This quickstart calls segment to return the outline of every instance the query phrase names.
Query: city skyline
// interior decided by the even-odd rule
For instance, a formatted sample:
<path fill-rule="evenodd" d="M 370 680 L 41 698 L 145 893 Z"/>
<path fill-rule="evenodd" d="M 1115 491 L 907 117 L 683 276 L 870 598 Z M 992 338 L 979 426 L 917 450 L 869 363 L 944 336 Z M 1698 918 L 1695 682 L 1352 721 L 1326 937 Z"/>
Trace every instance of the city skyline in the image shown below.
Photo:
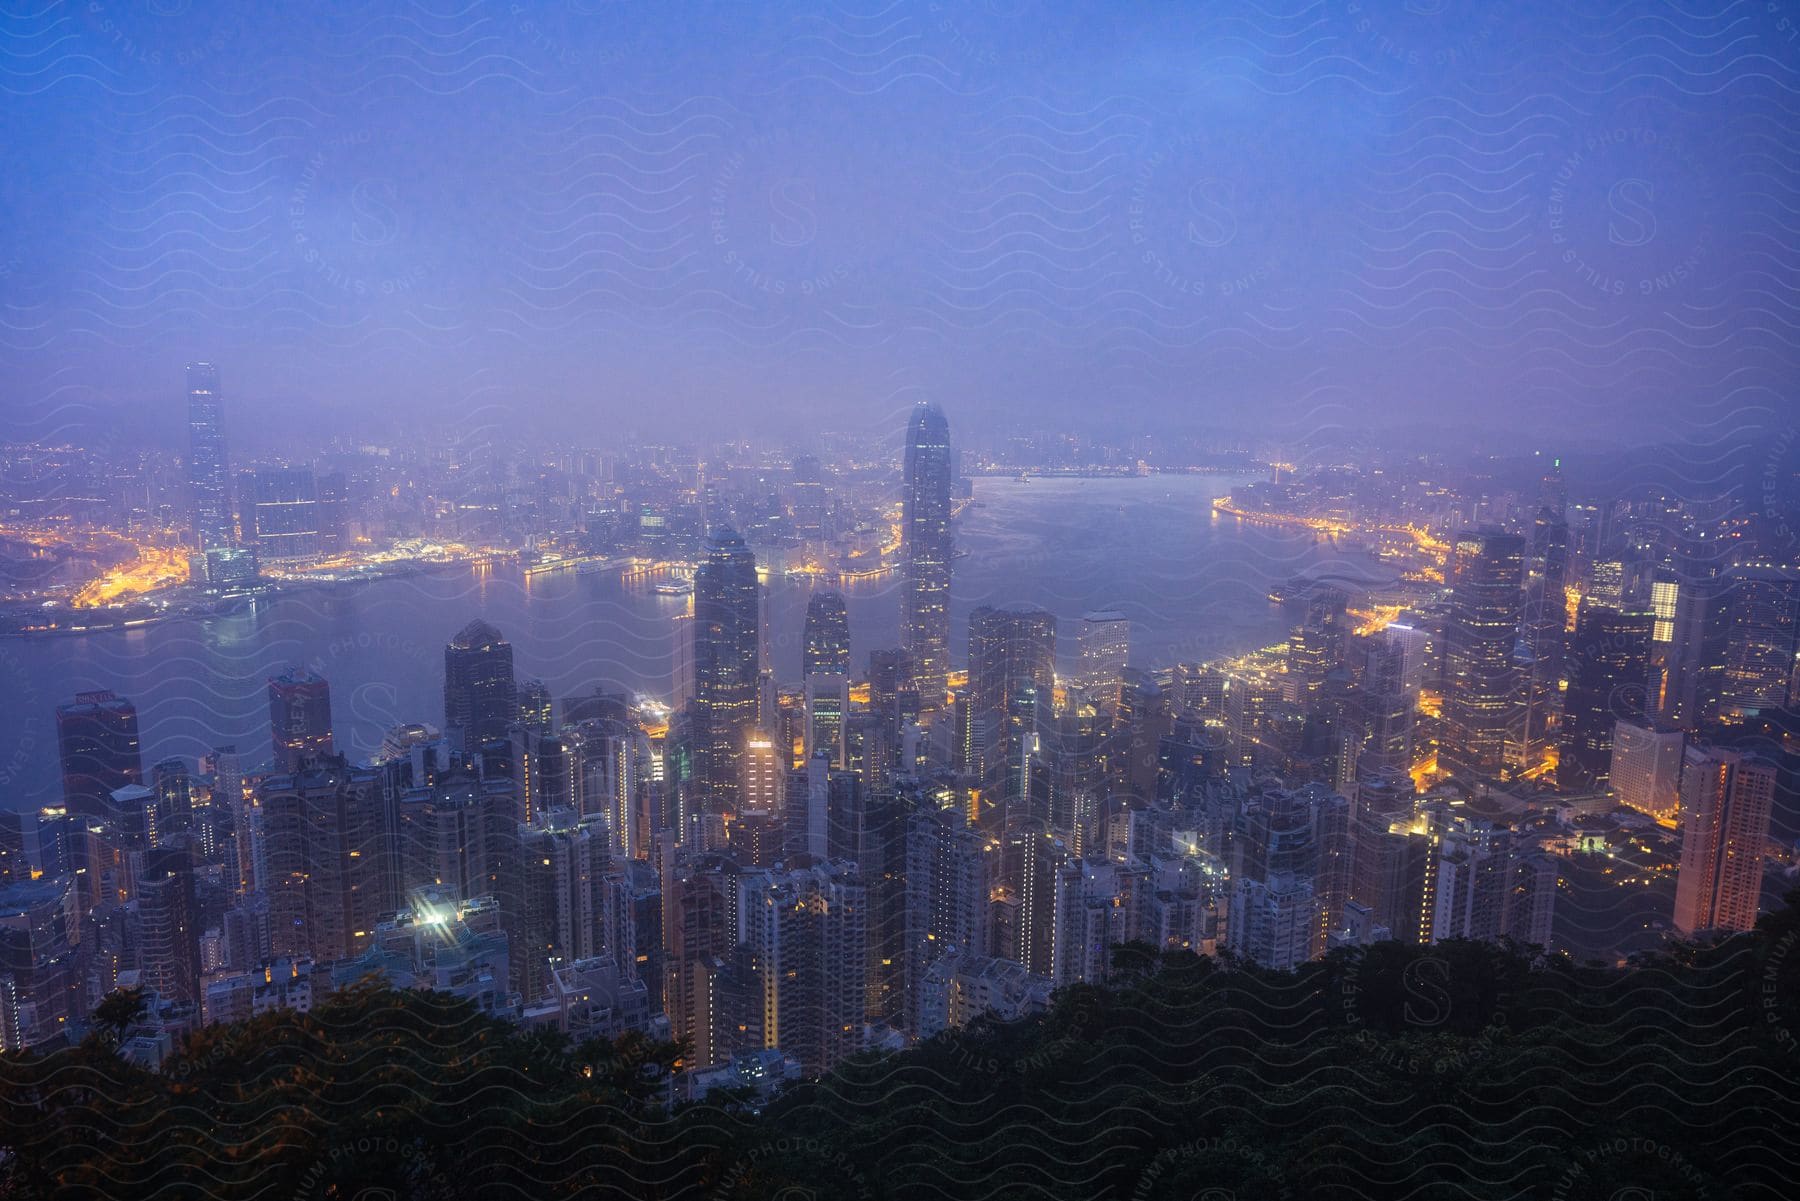
<path fill-rule="evenodd" d="M 0 1196 L 147 1196 L 719 1201 L 1465 1197 L 1485 1201 L 1785 1196 L 1800 1008 L 1800 295 L 1800 10 L 1762 0 L 1295 1 L 1095 7 L 1054 0 L 807 0 L 780 6 L 411 0 L 346 8 L 53 1 L 0 15 L 0 133 L 10 150 L 0 225 Z"/>

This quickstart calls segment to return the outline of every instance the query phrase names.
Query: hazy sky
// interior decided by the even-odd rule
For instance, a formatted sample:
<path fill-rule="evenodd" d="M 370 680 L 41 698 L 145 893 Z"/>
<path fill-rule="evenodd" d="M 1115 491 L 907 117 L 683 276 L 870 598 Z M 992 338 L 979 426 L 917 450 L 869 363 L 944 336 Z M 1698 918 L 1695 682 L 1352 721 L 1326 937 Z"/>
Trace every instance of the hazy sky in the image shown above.
<path fill-rule="evenodd" d="M 1481 2 L 1402 0 L 1051 4 L 1024 0 L 765 5 L 586 0 L 552 6 L 482 0 L 373 5 L 22 0 L 1 17 L 0 411 L 12 431 L 105 438 L 176 427 L 182 362 L 213 358 L 246 439 L 336 422 L 558 420 L 583 440 L 617 431 L 895 428 L 912 398 L 936 396 L 966 431 L 1015 421 L 1142 425 L 1476 425 L 1710 440 L 1793 409 L 1800 364 L 1800 5 L 1760 0 Z"/>

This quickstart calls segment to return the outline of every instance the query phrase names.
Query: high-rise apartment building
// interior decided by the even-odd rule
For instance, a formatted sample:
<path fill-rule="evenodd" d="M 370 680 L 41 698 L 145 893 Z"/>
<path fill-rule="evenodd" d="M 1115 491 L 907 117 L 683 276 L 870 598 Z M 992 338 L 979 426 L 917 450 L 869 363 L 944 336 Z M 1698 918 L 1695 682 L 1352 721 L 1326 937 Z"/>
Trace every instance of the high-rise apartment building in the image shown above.
<path fill-rule="evenodd" d="M 1681 815 L 1683 834 L 1673 920 L 1674 929 L 1684 936 L 1707 930 L 1743 931 L 1754 927 L 1760 901 L 1764 854 L 1769 832 L 1776 785 L 1776 767 L 1768 761 L 1727 750 L 1697 746 L 1687 749 L 1683 771 Z"/>
<path fill-rule="evenodd" d="M 277 770 L 293 772 L 307 756 L 333 753 L 333 739 L 329 683 L 316 673 L 296 667 L 268 680 L 268 691 L 272 748 Z"/>
<path fill-rule="evenodd" d="M 69 812 L 77 817 L 102 818 L 108 816 L 111 793 L 120 788 L 143 783 L 143 773 L 136 706 L 108 690 L 78 693 L 73 702 L 57 707 L 56 722 L 62 771 L 64 802 Z"/>
<path fill-rule="evenodd" d="M 509 729 L 518 719 L 517 683 L 514 672 L 512 647 L 495 627 L 477 618 L 464 627 L 447 645 L 445 653 L 445 735 L 460 737 L 463 746 L 473 749 L 486 742 L 507 738 Z"/>

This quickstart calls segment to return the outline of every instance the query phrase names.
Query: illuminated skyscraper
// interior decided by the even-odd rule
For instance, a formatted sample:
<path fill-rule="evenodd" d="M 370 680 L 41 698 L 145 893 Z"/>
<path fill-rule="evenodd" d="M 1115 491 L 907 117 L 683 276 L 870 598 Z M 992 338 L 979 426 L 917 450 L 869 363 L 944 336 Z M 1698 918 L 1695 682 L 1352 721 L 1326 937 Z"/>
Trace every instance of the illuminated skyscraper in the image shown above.
<path fill-rule="evenodd" d="M 766 733 L 754 732 L 748 738 L 743 762 L 742 797 L 742 811 L 779 814 L 783 799 L 784 781 L 778 754 L 771 738 Z"/>
<path fill-rule="evenodd" d="M 948 668 L 949 618 L 953 546 L 950 519 L 951 452 L 947 419 L 937 405 L 922 401 L 914 410 L 909 424 L 905 454 L 902 517 L 903 584 L 901 614 L 902 646 L 910 655 L 924 708 L 937 709 L 944 704 Z"/>
<path fill-rule="evenodd" d="M 1616 725 L 1613 737 L 1609 782 L 1621 805 L 1649 815 L 1666 824 L 1674 824 L 1679 810 L 1679 796 L 1686 737 L 1682 731 L 1656 725 L 1649 722 L 1620 720 Z"/>
<path fill-rule="evenodd" d="M 842 594 L 832 591 L 814 593 L 809 600 L 805 619 L 803 677 L 810 677 L 816 674 L 827 674 L 848 677 L 851 663 L 849 628 L 846 605 Z"/>
<path fill-rule="evenodd" d="M 288 560 L 297 561 L 316 559 L 325 551 L 325 538 L 322 531 L 324 511 L 319 501 L 317 481 L 313 471 L 306 467 L 269 467 L 257 469 L 252 478 L 250 505 L 247 509 L 249 530 L 259 559 L 264 562 Z"/>
<path fill-rule="evenodd" d="M 445 734 L 455 736 L 459 732 L 463 745 L 472 749 L 486 742 L 507 737 L 510 727 L 518 720 L 519 710 L 511 646 L 496 628 L 479 618 L 466 625 L 445 648 Z"/>
<path fill-rule="evenodd" d="M 1768 761 L 1718 749 L 1690 747 L 1686 754 L 1682 782 L 1682 847 L 1672 925 L 1683 936 L 1706 930 L 1750 930 L 1755 924 L 1762 886 L 1764 849 L 1768 839 L 1776 784 L 1776 768 Z"/>
<path fill-rule="evenodd" d="M 1740 716 L 1787 708 L 1794 702 L 1796 677 L 1800 674 L 1800 575 L 1768 569 L 1739 572 L 1731 591 L 1721 703 L 1723 713 Z"/>
<path fill-rule="evenodd" d="M 202 551 L 230 546 L 232 542 L 232 522 L 228 491 L 228 474 L 217 369 L 210 363 L 192 363 L 186 367 L 188 406 L 189 445 L 188 478 L 191 496 L 196 547 Z"/>
<path fill-rule="evenodd" d="M 1129 660 L 1130 638 L 1130 623 L 1126 615 L 1113 609 L 1084 613 L 1079 629 L 1079 667 L 1076 682 L 1091 690 L 1113 689 L 1115 694 L 1121 675 Z"/>
<path fill-rule="evenodd" d="M 278 770 L 290 772 L 298 770 L 300 764 L 307 755 L 332 754 L 333 744 L 329 684 L 322 676 L 296 667 L 268 681 L 268 691 L 273 755 Z"/>
<path fill-rule="evenodd" d="M 1717 717 L 1723 689 L 1729 634 L 1729 593 L 1724 579 L 1715 573 L 1713 563 L 1690 562 L 1678 574 L 1662 573 L 1652 591 L 1665 583 L 1673 583 L 1675 589 L 1669 627 L 1669 642 L 1664 652 L 1665 678 L 1662 700 L 1662 715 L 1689 730 Z"/>
<path fill-rule="evenodd" d="M 1514 659 L 1522 618 L 1523 539 L 1518 535 L 1490 529 L 1465 531 L 1455 539 L 1450 579 L 1451 603 L 1445 626 L 1444 735 L 1439 757 L 1447 767 L 1482 775 L 1502 775 L 1508 767 L 1508 754 L 1522 734 L 1523 697 L 1521 676 Z"/>
<path fill-rule="evenodd" d="M 699 760 L 696 773 L 703 800 L 702 813 L 736 812 L 741 760 L 759 711 L 759 588 L 754 557 L 735 530 L 723 527 L 714 534 L 705 560 L 695 575 L 693 636 L 695 744 Z"/>

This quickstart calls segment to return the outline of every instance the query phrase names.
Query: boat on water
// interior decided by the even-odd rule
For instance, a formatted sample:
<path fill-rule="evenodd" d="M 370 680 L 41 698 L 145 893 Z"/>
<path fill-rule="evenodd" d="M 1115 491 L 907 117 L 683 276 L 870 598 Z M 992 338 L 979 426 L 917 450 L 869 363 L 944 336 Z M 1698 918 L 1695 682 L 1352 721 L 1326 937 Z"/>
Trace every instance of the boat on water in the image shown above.
<path fill-rule="evenodd" d="M 660 596 L 675 597 L 686 596 L 691 594 L 693 590 L 692 584 L 687 582 L 664 582 L 653 585 L 651 591 L 655 594 Z"/>

